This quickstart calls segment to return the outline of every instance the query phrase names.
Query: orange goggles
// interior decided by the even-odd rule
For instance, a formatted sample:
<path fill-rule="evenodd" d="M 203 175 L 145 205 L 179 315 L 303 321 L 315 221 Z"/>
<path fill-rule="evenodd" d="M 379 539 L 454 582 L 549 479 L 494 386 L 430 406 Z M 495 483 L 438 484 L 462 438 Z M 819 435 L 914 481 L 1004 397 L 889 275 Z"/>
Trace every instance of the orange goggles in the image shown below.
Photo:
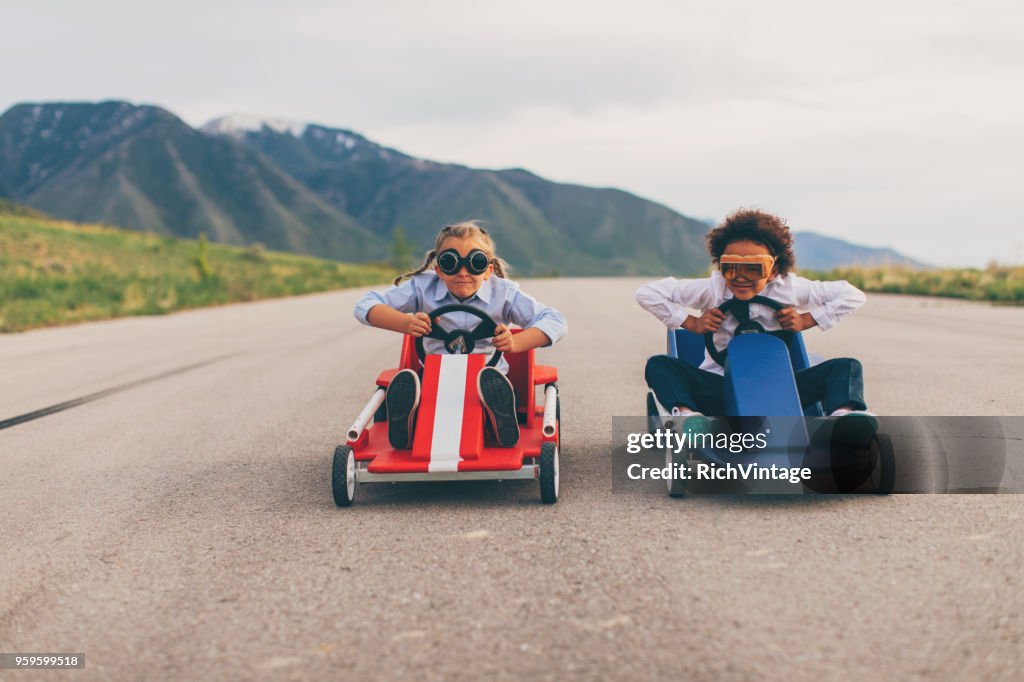
<path fill-rule="evenodd" d="M 741 276 L 745 279 L 753 281 L 769 278 L 776 259 L 770 255 L 754 255 L 750 256 L 728 255 L 722 255 L 719 260 L 719 266 L 724 279 L 731 280 Z"/>

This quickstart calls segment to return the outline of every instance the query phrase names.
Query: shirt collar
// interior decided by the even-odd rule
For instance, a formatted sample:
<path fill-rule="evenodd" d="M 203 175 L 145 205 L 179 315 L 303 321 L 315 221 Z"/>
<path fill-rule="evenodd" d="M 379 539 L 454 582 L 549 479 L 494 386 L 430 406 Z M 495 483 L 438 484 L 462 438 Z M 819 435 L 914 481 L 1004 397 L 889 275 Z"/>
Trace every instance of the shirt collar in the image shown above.
<path fill-rule="evenodd" d="M 478 291 L 476 292 L 475 297 L 479 298 L 484 304 L 489 304 L 492 297 L 492 280 L 494 276 L 492 273 L 492 277 L 484 281 Z"/>
<path fill-rule="evenodd" d="M 486 279 L 482 284 L 480 288 L 474 295 L 461 303 L 470 303 L 474 298 L 478 298 L 482 303 L 486 305 L 490 303 L 492 296 L 492 286 L 491 279 Z M 435 276 L 434 288 L 432 295 L 434 301 L 439 302 L 449 297 L 458 304 L 458 299 L 452 295 L 440 277 Z"/>

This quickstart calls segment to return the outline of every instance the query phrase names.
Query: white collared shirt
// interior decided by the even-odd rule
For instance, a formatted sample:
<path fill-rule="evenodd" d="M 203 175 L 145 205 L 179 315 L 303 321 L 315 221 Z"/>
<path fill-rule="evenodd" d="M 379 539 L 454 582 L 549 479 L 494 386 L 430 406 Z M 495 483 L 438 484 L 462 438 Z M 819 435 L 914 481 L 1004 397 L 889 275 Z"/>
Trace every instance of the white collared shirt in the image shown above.
<path fill-rule="evenodd" d="M 461 301 L 452 294 L 435 272 L 423 272 L 381 292 L 369 291 L 355 306 L 354 315 L 361 323 L 369 325 L 367 315 L 374 306 L 384 304 L 404 313 L 429 312 L 446 305 L 463 304 L 482 310 L 498 323 L 540 329 L 554 344 L 567 332 L 567 324 L 563 315 L 555 309 L 544 305 L 520 290 L 518 283 L 502 277 L 493 276 L 483 282 L 479 290 L 468 299 Z M 473 330 L 481 320 L 468 313 L 455 312 L 444 316 L 434 322 L 447 331 L 458 329 Z M 424 350 L 429 354 L 446 352 L 442 340 L 424 338 Z M 473 352 L 489 354 L 494 350 L 491 338 L 476 342 Z M 503 372 L 507 372 L 507 363 L 503 357 L 496 367 Z"/>
<path fill-rule="evenodd" d="M 791 273 L 783 277 L 776 277 L 769 281 L 760 295 L 796 308 L 800 312 L 809 312 L 823 331 L 830 329 L 843 317 L 860 307 L 865 301 L 864 293 L 846 281 L 812 281 Z M 639 305 L 651 313 L 671 329 L 679 329 L 688 314 L 686 307 L 702 311 L 715 307 L 734 297 L 720 272 L 714 270 L 709 278 L 678 280 L 670 277 L 641 286 L 636 292 L 635 297 Z M 750 319 L 759 323 L 768 331 L 781 330 L 773 308 L 753 302 L 750 306 Z M 739 323 L 734 316 L 728 315 L 714 337 L 717 348 L 724 348 L 732 338 Z M 705 352 L 705 358 L 700 369 L 724 375 L 724 369 Z"/>

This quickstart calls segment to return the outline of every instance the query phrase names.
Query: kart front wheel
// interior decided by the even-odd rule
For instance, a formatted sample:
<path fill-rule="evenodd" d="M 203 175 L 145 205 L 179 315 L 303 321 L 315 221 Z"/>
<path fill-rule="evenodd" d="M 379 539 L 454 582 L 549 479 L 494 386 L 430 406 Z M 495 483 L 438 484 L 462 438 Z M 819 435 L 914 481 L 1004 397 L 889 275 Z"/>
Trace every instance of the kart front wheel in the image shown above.
<path fill-rule="evenodd" d="M 656 404 L 653 392 L 648 392 L 646 399 L 646 411 L 648 427 L 648 432 L 654 434 L 662 425 L 662 420 Z"/>
<path fill-rule="evenodd" d="M 332 492 L 336 506 L 341 507 L 351 506 L 354 500 L 356 483 L 356 468 L 354 455 L 351 447 L 344 445 L 338 445 L 334 453 L 332 467 Z"/>
<path fill-rule="evenodd" d="M 895 484 L 896 465 L 894 447 L 890 436 L 886 434 L 876 434 L 872 440 L 869 452 L 869 460 L 872 468 L 868 480 L 869 492 L 881 495 L 887 495 L 893 492 Z"/>
<path fill-rule="evenodd" d="M 829 476 L 820 477 L 823 481 L 815 487 L 819 492 L 849 494 L 860 493 L 886 495 L 892 493 L 895 485 L 896 467 L 894 449 L 890 436 L 886 434 L 874 434 L 864 448 L 856 450 L 841 450 L 837 453 L 833 453 L 833 464 L 842 463 L 846 465 L 834 469 Z"/>
<path fill-rule="evenodd" d="M 551 504 L 557 502 L 559 491 L 559 458 L 557 446 L 551 442 L 544 442 L 541 447 L 539 462 L 539 481 L 542 503 Z"/>

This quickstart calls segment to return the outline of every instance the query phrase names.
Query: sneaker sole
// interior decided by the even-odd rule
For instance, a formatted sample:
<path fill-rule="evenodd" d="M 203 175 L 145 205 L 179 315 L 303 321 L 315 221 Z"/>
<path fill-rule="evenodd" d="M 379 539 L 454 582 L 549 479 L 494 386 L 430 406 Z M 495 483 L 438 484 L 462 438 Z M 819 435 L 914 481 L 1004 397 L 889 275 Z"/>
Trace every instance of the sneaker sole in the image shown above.
<path fill-rule="evenodd" d="M 506 377 L 497 370 L 486 371 L 486 367 L 478 376 L 478 387 L 484 408 L 487 413 L 494 428 L 496 437 L 500 445 L 504 447 L 510 447 L 517 442 L 520 434 L 515 409 L 515 400 L 514 391 Z"/>
<path fill-rule="evenodd" d="M 877 433 L 879 425 L 877 417 L 859 413 L 852 413 L 835 418 L 831 437 L 832 443 L 864 448 L 869 445 L 872 437 Z"/>
<path fill-rule="evenodd" d="M 419 400 L 419 392 L 418 383 L 410 374 L 398 373 L 389 386 L 386 399 L 389 441 L 394 449 L 408 449 L 411 445 L 413 426 L 413 419 Z"/>

